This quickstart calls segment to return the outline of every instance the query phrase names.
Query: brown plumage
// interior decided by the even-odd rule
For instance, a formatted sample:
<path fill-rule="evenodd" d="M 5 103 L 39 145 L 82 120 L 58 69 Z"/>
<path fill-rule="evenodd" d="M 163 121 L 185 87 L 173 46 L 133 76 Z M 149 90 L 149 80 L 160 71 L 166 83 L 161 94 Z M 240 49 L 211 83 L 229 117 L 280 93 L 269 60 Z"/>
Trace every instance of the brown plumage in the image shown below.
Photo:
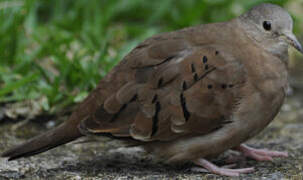
<path fill-rule="evenodd" d="M 217 171 L 209 167 L 209 162 L 202 158 L 218 155 L 224 151 L 232 148 L 245 149 L 241 144 L 258 133 L 270 123 L 278 112 L 284 100 L 287 87 L 287 42 L 303 52 L 300 45 L 291 33 L 292 27 L 292 21 L 288 13 L 278 6 L 267 4 L 261 4 L 242 16 L 227 22 L 203 25 L 184 29 L 154 36 L 144 41 L 134 49 L 105 77 L 100 82 L 98 86 L 78 107 L 64 124 L 54 130 L 33 139 L 4 153 L 2 157 L 9 157 L 10 160 L 40 153 L 88 134 L 109 135 L 116 137 L 127 137 L 138 142 L 143 142 L 145 148 L 170 162 L 183 161 L 192 161 L 213 172 L 224 175 L 237 175 L 242 172 L 250 172 L 250 168 L 237 171 Z M 272 23 L 273 32 L 262 27 L 262 22 L 266 20 Z M 279 37 L 274 37 L 273 33 L 282 33 Z M 287 38 L 281 41 L 282 34 Z"/>

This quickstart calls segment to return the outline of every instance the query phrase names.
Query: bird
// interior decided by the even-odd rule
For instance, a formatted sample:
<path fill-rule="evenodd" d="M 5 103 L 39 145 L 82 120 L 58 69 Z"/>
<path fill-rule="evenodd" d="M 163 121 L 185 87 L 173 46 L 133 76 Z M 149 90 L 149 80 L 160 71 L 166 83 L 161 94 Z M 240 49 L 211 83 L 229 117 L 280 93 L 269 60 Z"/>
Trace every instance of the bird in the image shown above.
<path fill-rule="evenodd" d="M 13 160 L 38 154 L 88 135 L 108 136 L 143 147 L 146 151 L 154 154 L 166 163 L 179 163 L 192 162 L 196 170 L 226 176 L 237 176 L 255 171 L 254 167 L 235 169 L 217 166 L 210 160 L 228 150 L 238 151 L 247 157 L 260 161 L 271 161 L 275 157 L 288 157 L 287 152 L 272 151 L 265 149 L 257 149 L 247 146 L 245 142 L 261 132 L 275 117 L 279 111 L 284 101 L 288 87 L 288 48 L 292 46 L 303 54 L 303 49 L 293 32 L 293 21 L 288 12 L 278 5 L 267 3 L 263 3 L 253 7 L 245 13 L 229 21 L 198 25 L 170 32 L 166 32 L 152 36 L 139 44 L 116 65 L 105 77 L 101 79 L 98 85 L 77 107 L 66 121 L 54 129 L 37 136 L 22 144 L 12 148 L 2 154 L 3 157 Z"/>

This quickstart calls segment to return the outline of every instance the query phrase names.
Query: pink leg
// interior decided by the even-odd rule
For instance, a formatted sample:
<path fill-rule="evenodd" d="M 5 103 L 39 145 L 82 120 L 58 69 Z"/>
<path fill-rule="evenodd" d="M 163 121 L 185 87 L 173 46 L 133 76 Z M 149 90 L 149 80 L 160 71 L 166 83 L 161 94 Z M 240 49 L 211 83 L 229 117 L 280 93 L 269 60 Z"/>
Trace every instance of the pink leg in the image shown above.
<path fill-rule="evenodd" d="M 204 172 L 208 172 L 213 173 L 218 175 L 227 176 L 238 176 L 242 173 L 249 173 L 254 171 L 254 168 L 250 168 L 236 169 L 228 169 L 226 165 L 226 167 L 219 167 L 214 164 L 210 162 L 205 159 L 201 158 L 192 162 L 197 165 L 202 167 L 196 167 L 192 169 L 193 171 Z"/>
<path fill-rule="evenodd" d="M 288 157 L 288 153 L 287 152 L 271 151 L 264 149 L 258 149 L 252 148 L 246 145 L 243 144 L 238 147 L 234 149 L 241 152 L 244 154 L 244 155 L 255 160 L 260 161 L 273 161 L 273 157 Z"/>

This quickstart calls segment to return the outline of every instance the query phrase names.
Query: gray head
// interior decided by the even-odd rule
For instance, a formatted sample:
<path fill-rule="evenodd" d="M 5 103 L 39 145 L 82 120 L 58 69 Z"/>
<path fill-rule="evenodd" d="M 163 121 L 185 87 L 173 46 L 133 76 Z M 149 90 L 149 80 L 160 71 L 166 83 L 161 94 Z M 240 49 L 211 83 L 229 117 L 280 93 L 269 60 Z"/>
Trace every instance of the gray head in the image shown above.
<path fill-rule="evenodd" d="M 239 20 L 246 25 L 244 26 L 250 37 L 256 40 L 256 42 L 272 53 L 280 56 L 287 55 L 288 46 L 290 45 L 292 46 L 302 53 L 303 53 L 303 49 L 301 45 L 293 33 L 293 21 L 291 17 L 286 10 L 276 5 L 271 4 L 263 3 L 251 9 L 251 10 L 239 17 Z"/>

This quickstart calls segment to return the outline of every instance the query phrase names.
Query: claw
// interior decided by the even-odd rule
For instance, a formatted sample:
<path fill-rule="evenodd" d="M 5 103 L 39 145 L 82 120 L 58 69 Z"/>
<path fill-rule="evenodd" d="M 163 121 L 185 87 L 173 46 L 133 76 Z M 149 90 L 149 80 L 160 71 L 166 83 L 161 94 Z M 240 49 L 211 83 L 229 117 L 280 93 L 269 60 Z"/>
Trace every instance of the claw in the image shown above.
<path fill-rule="evenodd" d="M 249 173 L 254 171 L 254 169 L 253 167 L 249 168 L 235 169 L 230 169 L 228 168 L 236 166 L 234 164 L 225 166 L 226 167 L 219 167 L 212 163 L 206 160 L 201 158 L 192 162 L 197 165 L 202 167 L 201 168 L 199 167 L 192 168 L 193 171 L 198 172 L 208 172 L 213 173 L 218 175 L 236 177 L 234 176 L 238 176 L 243 173 Z"/>
<path fill-rule="evenodd" d="M 273 157 L 288 157 L 288 153 L 286 152 L 272 151 L 264 149 L 258 149 L 252 148 L 246 145 L 243 144 L 238 147 L 234 149 L 237 150 L 241 152 L 247 157 L 251 158 L 258 161 L 273 161 Z"/>

